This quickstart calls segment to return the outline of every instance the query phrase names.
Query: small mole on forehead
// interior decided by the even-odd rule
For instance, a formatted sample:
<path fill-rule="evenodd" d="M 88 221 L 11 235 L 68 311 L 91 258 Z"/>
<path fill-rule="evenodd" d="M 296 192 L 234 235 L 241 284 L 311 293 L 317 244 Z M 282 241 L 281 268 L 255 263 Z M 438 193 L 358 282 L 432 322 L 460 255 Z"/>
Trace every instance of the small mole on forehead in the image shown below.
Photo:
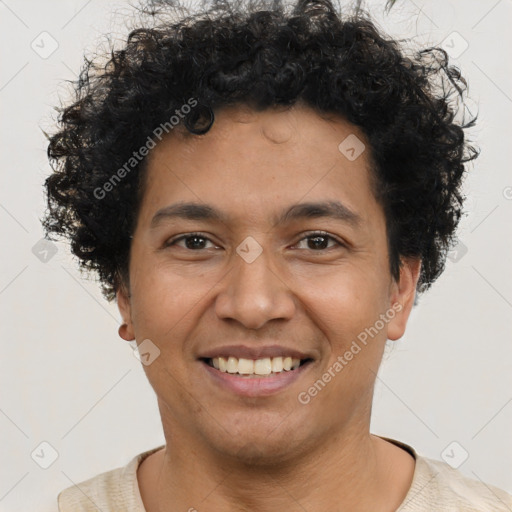
<path fill-rule="evenodd" d="M 261 130 L 262 135 L 272 142 L 277 144 L 286 143 L 291 137 L 293 131 L 288 120 L 280 116 L 278 116 L 271 119 L 267 119 L 263 122 Z"/>

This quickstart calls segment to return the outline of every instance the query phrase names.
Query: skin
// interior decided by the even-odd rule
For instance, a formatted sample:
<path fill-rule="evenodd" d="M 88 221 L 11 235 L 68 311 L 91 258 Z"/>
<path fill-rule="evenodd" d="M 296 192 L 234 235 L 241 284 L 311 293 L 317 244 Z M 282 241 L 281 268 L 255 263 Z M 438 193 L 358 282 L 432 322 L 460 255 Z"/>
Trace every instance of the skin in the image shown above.
<path fill-rule="evenodd" d="M 240 106 L 217 110 L 213 126 L 205 136 L 191 136 L 177 130 L 162 140 L 148 156 L 146 188 L 133 237 L 130 260 L 130 285 L 117 291 L 118 306 L 125 322 L 119 333 L 125 340 L 152 340 L 161 354 L 143 369 L 157 396 L 167 447 L 148 457 L 138 469 L 138 483 L 147 512 L 199 510 L 250 511 L 394 511 L 403 500 L 411 484 L 415 461 L 406 451 L 369 433 L 373 388 L 387 339 L 398 340 L 404 333 L 413 302 L 421 264 L 420 259 L 404 259 L 398 283 L 390 276 L 384 212 L 370 191 L 369 146 L 362 132 L 339 116 L 325 117 L 299 103 L 289 109 L 275 108 L 259 112 Z M 313 364 L 288 387 L 269 397 L 241 397 L 216 385 L 197 357 L 201 352 L 223 345 L 276 344 L 294 347 L 315 357 Z M 339 373 L 306 405 L 299 403 L 297 394 L 308 389 L 346 352 L 357 337 L 395 304 L 403 307 Z M 338 200 L 362 217 L 359 227 L 331 218 L 298 219 L 288 224 L 274 225 L 273 217 L 296 202 Z M 158 210 L 181 200 L 210 204 L 229 216 L 225 224 L 202 220 L 168 219 L 152 230 L 149 223 Z M 351 133 L 366 144 L 366 149 L 354 162 L 347 159 L 337 147 Z M 248 235 L 256 240 L 264 251 L 249 265 L 235 250 Z M 170 238 L 196 231 L 203 233 L 198 249 L 192 240 L 165 247 Z M 321 229 L 335 239 L 320 239 L 320 249 L 306 236 Z"/>

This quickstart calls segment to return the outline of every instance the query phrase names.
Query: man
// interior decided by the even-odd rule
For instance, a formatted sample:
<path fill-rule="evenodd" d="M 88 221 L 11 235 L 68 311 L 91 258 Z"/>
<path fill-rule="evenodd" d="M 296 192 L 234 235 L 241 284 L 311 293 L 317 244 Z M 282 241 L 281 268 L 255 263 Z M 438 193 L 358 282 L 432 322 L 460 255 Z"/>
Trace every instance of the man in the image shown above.
<path fill-rule="evenodd" d="M 510 510 L 512 498 L 502 490 L 469 479 L 446 464 L 421 457 L 408 445 L 369 433 L 374 384 L 386 341 L 402 337 L 417 293 L 425 292 L 440 274 L 460 216 L 464 164 L 478 153 L 465 142 L 463 127 L 456 124 L 447 99 L 450 92 L 430 90 L 430 77 L 446 71 L 452 88 L 466 85 L 439 49 L 407 59 L 392 40 L 385 39 L 363 15 L 344 19 L 328 1 L 299 1 L 291 12 L 284 5 L 223 6 L 195 18 L 132 32 L 125 48 L 115 53 L 100 74 L 90 65 L 82 75 L 80 99 L 63 112 L 61 130 L 50 140 L 49 157 L 57 166 L 47 181 L 49 212 L 46 222 L 47 231 L 69 235 L 84 267 L 98 272 L 106 299 L 116 299 L 124 321 L 118 332 L 128 342 L 136 339 L 146 375 L 157 396 L 166 444 L 132 458 L 128 466 L 99 475 L 59 493 L 59 510 L 192 511 L 319 511 L 386 512 Z"/>

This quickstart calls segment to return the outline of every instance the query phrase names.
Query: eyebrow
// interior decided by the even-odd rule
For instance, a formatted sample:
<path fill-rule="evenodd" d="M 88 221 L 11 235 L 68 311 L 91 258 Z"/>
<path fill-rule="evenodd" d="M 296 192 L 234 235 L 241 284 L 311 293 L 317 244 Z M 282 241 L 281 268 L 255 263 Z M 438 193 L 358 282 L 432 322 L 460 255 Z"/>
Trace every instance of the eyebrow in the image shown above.
<path fill-rule="evenodd" d="M 311 202 L 294 204 L 281 213 L 277 218 L 274 218 L 274 225 L 281 224 L 305 218 L 309 219 L 316 218 L 332 218 L 336 220 L 341 221 L 355 227 L 359 226 L 362 222 L 362 217 L 338 201 L 327 201 L 325 202 Z M 224 223 L 228 223 L 228 217 L 223 213 L 212 206 L 205 204 L 190 202 L 183 202 L 167 206 L 156 212 L 151 221 L 150 225 L 150 229 L 154 229 L 166 219 L 178 218 L 195 221 L 211 221 Z"/>

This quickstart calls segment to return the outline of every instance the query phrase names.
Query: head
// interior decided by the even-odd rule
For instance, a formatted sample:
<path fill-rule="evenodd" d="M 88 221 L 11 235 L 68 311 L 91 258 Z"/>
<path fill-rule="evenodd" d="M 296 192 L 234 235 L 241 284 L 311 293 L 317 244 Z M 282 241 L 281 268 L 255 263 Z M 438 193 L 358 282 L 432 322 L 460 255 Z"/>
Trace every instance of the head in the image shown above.
<path fill-rule="evenodd" d="M 44 223 L 48 233 L 67 235 L 83 267 L 98 273 L 106 300 L 116 299 L 125 324 L 121 333 L 125 339 L 148 340 L 161 354 L 144 368 L 158 398 L 164 424 L 228 456 L 282 460 L 299 450 L 308 451 L 330 436 L 368 430 L 374 381 L 386 340 L 402 337 L 416 294 L 424 293 L 441 274 L 461 213 L 464 164 L 478 153 L 465 142 L 464 127 L 457 124 L 449 98 L 454 90 L 462 93 L 465 82 L 442 49 L 432 49 L 407 57 L 396 42 L 380 33 L 365 14 L 344 17 L 327 1 L 299 1 L 292 10 L 280 4 L 228 5 L 191 18 L 132 31 L 124 49 L 114 52 L 104 68 L 88 61 L 77 84 L 78 99 L 61 113 L 61 129 L 50 139 L 49 156 L 55 171 L 46 181 L 49 211 Z M 256 351 L 274 346 L 297 353 L 304 363 L 299 377 L 281 392 L 242 397 L 214 384 L 208 364 L 213 352 L 237 345 Z M 321 379 L 326 385 L 314 392 L 303 393 Z"/>

